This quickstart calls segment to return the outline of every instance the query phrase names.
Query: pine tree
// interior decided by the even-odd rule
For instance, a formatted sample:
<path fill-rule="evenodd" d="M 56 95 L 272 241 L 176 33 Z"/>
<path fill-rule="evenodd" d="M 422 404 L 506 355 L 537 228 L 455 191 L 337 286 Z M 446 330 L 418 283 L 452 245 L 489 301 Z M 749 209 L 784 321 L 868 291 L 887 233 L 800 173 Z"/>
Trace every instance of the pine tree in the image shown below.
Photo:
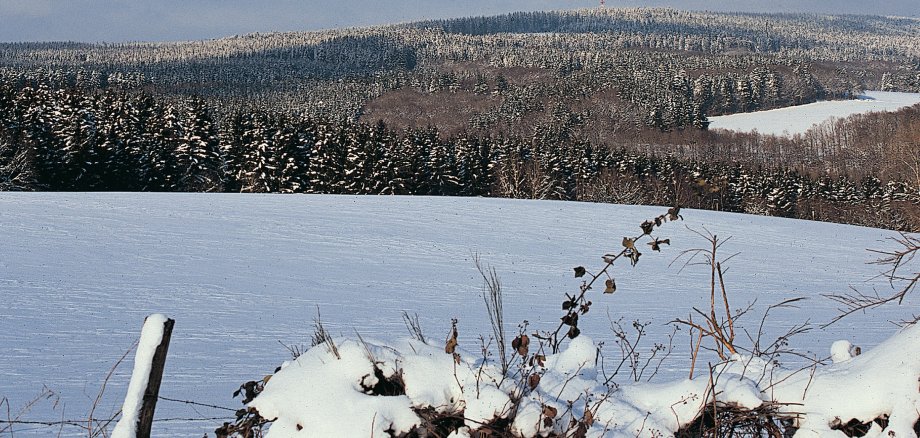
<path fill-rule="evenodd" d="M 175 150 L 179 173 L 176 188 L 181 191 L 198 191 L 202 192 L 221 191 L 223 170 L 219 139 L 210 114 L 203 99 L 195 97 L 186 103 L 183 133 Z"/>

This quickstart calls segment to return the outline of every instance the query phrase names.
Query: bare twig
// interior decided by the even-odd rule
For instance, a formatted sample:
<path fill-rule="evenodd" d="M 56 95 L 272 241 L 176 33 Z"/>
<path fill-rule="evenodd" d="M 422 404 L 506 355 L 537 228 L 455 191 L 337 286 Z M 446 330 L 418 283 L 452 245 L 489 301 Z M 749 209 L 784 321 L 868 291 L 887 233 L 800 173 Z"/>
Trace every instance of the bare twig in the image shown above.
<path fill-rule="evenodd" d="M 838 315 L 830 321 L 822 326 L 822 329 L 854 313 L 869 310 L 889 303 L 896 302 L 900 305 L 904 300 L 920 283 L 920 268 L 915 272 L 903 273 L 907 266 L 911 265 L 920 250 L 920 235 L 901 233 L 899 237 L 891 238 L 900 248 L 892 250 L 869 250 L 881 256 L 871 263 L 888 268 L 879 275 L 888 279 L 888 283 L 896 291 L 890 295 L 883 296 L 873 289 L 873 294 L 864 293 L 851 286 L 852 293 L 834 294 L 825 294 L 824 296 L 840 304 Z M 916 317 L 911 321 L 905 321 L 909 323 L 917 322 Z"/>
<path fill-rule="evenodd" d="M 329 352 L 331 352 L 337 359 L 341 359 L 338 349 L 332 337 L 325 328 L 321 320 L 321 316 L 319 306 L 317 306 L 317 315 L 314 321 L 314 333 L 311 338 L 312 346 L 316 346 L 321 344 L 325 344 Z"/>
<path fill-rule="evenodd" d="M 504 319 L 502 286 L 497 273 L 494 267 L 484 266 L 479 255 L 474 253 L 473 258 L 475 266 L 483 280 L 483 298 L 493 332 L 501 368 L 503 375 L 506 374 L 510 366 L 507 354 L 507 345 L 504 327 Z"/>
<path fill-rule="evenodd" d="M 410 315 L 404 310 L 402 313 L 402 317 L 405 325 L 411 336 L 416 339 L 425 344 L 427 344 L 421 325 L 419 321 L 419 317 L 417 313 Z"/>
<path fill-rule="evenodd" d="M 101 401 L 108 382 L 117 368 L 125 359 L 137 346 L 139 342 L 138 338 L 132 345 L 116 362 L 110 369 L 107 374 L 95 399 L 88 415 L 87 426 L 88 436 L 92 437 L 97 435 L 98 431 L 94 433 L 93 427 L 95 411 Z M 120 413 L 120 409 L 112 418 L 113 419 Z"/>

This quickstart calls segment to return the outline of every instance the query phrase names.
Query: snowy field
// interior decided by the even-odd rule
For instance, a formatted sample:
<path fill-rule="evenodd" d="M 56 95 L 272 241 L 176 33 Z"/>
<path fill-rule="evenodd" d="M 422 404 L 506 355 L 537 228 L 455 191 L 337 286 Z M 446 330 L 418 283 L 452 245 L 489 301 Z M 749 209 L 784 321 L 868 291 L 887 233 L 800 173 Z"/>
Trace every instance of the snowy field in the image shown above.
<path fill-rule="evenodd" d="M 417 312 L 427 335 L 439 344 L 447 336 L 452 316 L 459 319 L 460 347 L 477 352 L 479 336 L 491 333 L 472 254 L 496 268 L 505 287 L 505 310 L 509 333 L 525 318 L 533 329 L 551 329 L 559 323 L 563 293 L 576 291 L 579 283 L 572 277 L 572 266 L 600 267 L 602 254 L 619 250 L 622 237 L 638 235 L 640 222 L 666 212 L 665 208 L 562 202 L 451 198 L 172 194 L 96 194 L 0 193 L 0 297 L 0 396 L 10 399 L 14 413 L 47 387 L 61 398 L 56 407 L 48 399 L 37 404 L 23 420 L 85 419 L 109 370 L 138 337 L 145 315 L 160 312 L 176 320 L 160 395 L 235 408 L 241 406 L 230 395 L 243 382 L 262 377 L 291 356 L 280 343 L 308 347 L 317 305 L 327 328 L 335 335 L 392 341 L 408 337 L 399 312 Z M 736 308 L 756 300 L 755 312 L 739 323 L 755 330 L 763 307 L 793 297 L 808 297 L 800 308 L 776 313 L 766 328 L 774 336 L 805 320 L 828 322 L 836 313 L 834 304 L 819 294 L 847 292 L 849 286 L 886 292 L 888 285 L 872 278 L 880 268 L 865 264 L 875 258 L 866 248 L 887 249 L 892 232 L 859 227 L 744 215 L 685 210 L 685 221 L 666 224 L 658 234 L 674 244 L 658 254 L 647 250 L 635 269 L 619 263 L 614 270 L 619 288 L 615 295 L 595 296 L 593 312 L 583 317 L 580 329 L 596 341 L 607 341 L 607 356 L 616 356 L 607 317 L 651 321 L 649 342 L 665 341 L 671 319 L 687 316 L 691 306 L 708 306 L 708 271 L 702 266 L 668 267 L 681 250 L 701 247 L 708 243 L 684 227 L 705 228 L 728 240 L 722 254 L 740 253 L 729 262 L 726 280 Z M 832 342 L 846 338 L 866 350 L 895 332 L 889 321 L 909 317 L 907 308 L 891 307 L 851 318 L 792 340 L 792 347 L 826 358 Z M 133 353 L 111 378 L 94 416 L 109 417 L 121 407 L 131 371 Z M 203 421 L 161 421 L 154 424 L 154 436 L 202 436 L 224 420 Z M 228 416 L 225 411 L 161 400 L 156 410 L 159 420 Z M 683 378 L 689 361 L 686 335 L 675 340 L 675 352 L 662 369 L 659 382 Z M 15 436 L 46 436 L 58 430 L 40 426 L 17 426 Z M 86 435 L 81 429 L 65 427 L 61 436 Z"/>
<path fill-rule="evenodd" d="M 770 135 L 787 136 L 804 133 L 813 126 L 833 118 L 843 118 L 860 113 L 893 111 L 920 103 L 920 93 L 912 93 L 867 91 L 857 99 L 841 101 L 825 101 L 802 105 L 770 110 L 710 117 L 709 129 L 721 129 L 742 132 L 757 132 Z"/>

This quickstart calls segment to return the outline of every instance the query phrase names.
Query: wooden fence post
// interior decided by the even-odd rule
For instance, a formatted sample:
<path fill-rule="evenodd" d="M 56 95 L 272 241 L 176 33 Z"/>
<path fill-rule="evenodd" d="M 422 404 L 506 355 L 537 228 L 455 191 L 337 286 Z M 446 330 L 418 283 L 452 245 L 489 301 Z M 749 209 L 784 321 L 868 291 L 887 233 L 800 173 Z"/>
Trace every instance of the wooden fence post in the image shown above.
<path fill-rule="evenodd" d="M 164 324 L 162 340 L 155 352 L 152 362 L 151 369 L 147 386 L 144 392 L 142 406 L 139 414 L 136 438 L 149 438 L 151 435 L 152 424 L 160 386 L 163 374 L 172 331 L 175 321 L 172 319 L 167 319 Z"/>

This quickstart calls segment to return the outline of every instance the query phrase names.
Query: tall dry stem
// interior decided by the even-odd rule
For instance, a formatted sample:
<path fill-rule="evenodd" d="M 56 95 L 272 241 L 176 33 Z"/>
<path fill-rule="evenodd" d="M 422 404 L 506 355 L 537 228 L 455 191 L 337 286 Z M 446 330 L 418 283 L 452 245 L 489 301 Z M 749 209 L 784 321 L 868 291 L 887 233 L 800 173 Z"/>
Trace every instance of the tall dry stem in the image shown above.
<path fill-rule="evenodd" d="M 482 295 L 496 342 L 502 374 L 506 375 L 510 366 L 510 364 L 507 353 L 507 346 L 504 328 L 503 295 L 501 281 L 494 267 L 486 266 L 483 265 L 480 257 L 477 253 L 473 258 L 475 266 L 483 279 L 483 291 Z"/>

